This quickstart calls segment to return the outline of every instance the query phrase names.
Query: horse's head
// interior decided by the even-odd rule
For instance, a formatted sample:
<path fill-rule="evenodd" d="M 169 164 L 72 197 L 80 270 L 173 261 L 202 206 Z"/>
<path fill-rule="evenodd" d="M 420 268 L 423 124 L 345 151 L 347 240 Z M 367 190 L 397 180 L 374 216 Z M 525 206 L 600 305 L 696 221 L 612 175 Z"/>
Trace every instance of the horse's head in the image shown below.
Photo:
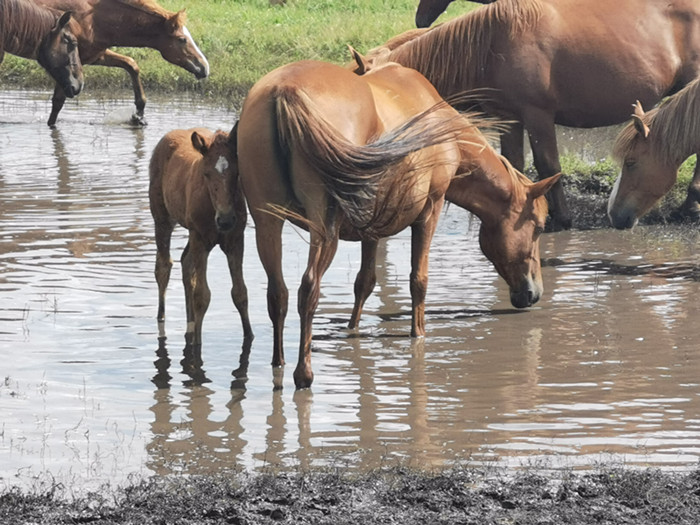
<path fill-rule="evenodd" d="M 169 15 L 165 22 L 165 30 L 156 46 L 165 60 L 180 67 L 193 74 L 198 79 L 206 78 L 209 74 L 209 63 L 194 41 L 190 33 L 184 24 L 185 18 L 185 12 L 183 10 L 176 13 Z"/>
<path fill-rule="evenodd" d="M 559 180 L 561 173 L 533 184 L 513 176 L 513 186 L 507 199 L 501 201 L 500 205 L 494 205 L 481 214 L 480 245 L 483 252 L 509 286 L 511 303 L 515 308 L 523 308 L 533 305 L 539 300 L 543 290 L 540 261 L 539 238 L 543 232 L 548 211 L 545 194 Z"/>
<path fill-rule="evenodd" d="M 58 19 L 55 25 L 40 43 L 37 55 L 38 62 L 54 79 L 63 90 L 67 97 L 74 97 L 81 92 L 83 85 L 83 78 L 82 65 L 79 57 L 77 39 L 68 27 L 71 20 L 71 12 L 65 12 Z"/>
<path fill-rule="evenodd" d="M 194 147 L 202 156 L 201 170 L 205 178 L 211 201 L 215 211 L 215 220 L 217 228 L 222 232 L 232 229 L 236 223 L 237 214 L 241 212 L 241 207 L 245 208 L 239 183 L 239 178 L 237 148 L 237 122 L 230 134 L 218 130 L 209 142 L 196 131 L 192 133 L 191 139 Z"/>
<path fill-rule="evenodd" d="M 618 134 L 614 147 L 615 155 L 622 162 L 621 174 L 617 179 L 608 201 L 608 215 L 613 227 L 620 229 L 627 229 L 635 226 L 639 218 L 652 208 L 672 187 L 677 177 L 678 165 L 657 154 L 654 149 L 654 135 L 648 124 L 648 117 L 637 100 L 631 122 Z"/>

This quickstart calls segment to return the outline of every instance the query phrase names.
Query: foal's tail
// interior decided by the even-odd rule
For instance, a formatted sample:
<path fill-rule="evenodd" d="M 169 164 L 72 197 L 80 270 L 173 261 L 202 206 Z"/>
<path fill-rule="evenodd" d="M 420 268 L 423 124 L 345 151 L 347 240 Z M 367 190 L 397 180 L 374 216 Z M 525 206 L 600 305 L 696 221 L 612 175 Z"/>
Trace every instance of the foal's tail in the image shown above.
<path fill-rule="evenodd" d="M 411 188 L 418 178 L 418 171 L 428 170 L 446 161 L 437 158 L 411 167 L 405 160 L 408 155 L 430 146 L 459 140 L 460 135 L 471 124 L 460 116 L 449 118 L 440 118 L 436 113 L 439 109 L 447 107 L 447 103 L 441 102 L 412 118 L 403 125 L 376 138 L 364 145 L 356 145 L 350 142 L 322 117 L 308 96 L 304 92 L 291 88 L 279 90 L 276 97 L 277 126 L 281 145 L 287 153 L 293 145 L 299 148 L 311 166 L 320 174 L 328 192 L 354 227 L 367 231 L 377 227 L 381 212 L 386 209 L 389 199 L 399 197 L 398 210 L 410 204 Z M 380 188 L 384 188 L 383 197 L 379 200 Z M 391 188 L 401 188 L 392 193 Z"/>

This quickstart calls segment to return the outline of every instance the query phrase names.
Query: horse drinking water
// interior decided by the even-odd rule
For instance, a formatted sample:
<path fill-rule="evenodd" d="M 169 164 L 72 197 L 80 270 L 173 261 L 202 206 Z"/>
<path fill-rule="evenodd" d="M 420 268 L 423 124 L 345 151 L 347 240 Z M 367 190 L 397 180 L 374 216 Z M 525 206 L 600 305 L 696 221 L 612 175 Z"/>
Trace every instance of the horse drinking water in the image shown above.
<path fill-rule="evenodd" d="M 134 59 L 110 50 L 111 46 L 146 47 L 158 50 L 165 60 L 184 69 L 199 79 L 209 76 L 209 64 L 185 26 L 185 11 L 171 12 L 161 7 L 153 0 L 34 0 L 52 8 L 73 11 L 81 29 L 77 34 L 81 59 L 84 64 L 123 68 L 130 75 L 135 98 L 136 111 L 132 118 L 135 123 L 144 124 L 145 93 L 140 78 L 140 70 Z M 52 110 L 47 124 L 54 125 L 66 99 L 61 88 L 57 85 L 52 102 Z"/>
<path fill-rule="evenodd" d="M 210 301 L 210 290 L 206 280 L 207 261 L 210 251 L 218 244 L 226 255 L 233 284 L 231 292 L 233 301 L 240 314 L 245 340 L 252 340 L 253 334 L 249 320 L 247 291 L 243 278 L 242 267 L 246 211 L 245 202 L 239 186 L 236 152 L 236 126 L 230 134 L 220 131 L 213 133 L 207 129 L 174 130 L 166 134 L 155 147 L 149 166 L 150 178 L 149 196 L 151 212 L 154 220 L 157 250 L 155 272 L 159 293 L 157 321 L 163 324 L 165 317 L 165 295 L 171 271 L 170 244 L 173 229 L 178 224 L 189 230 L 189 239 L 182 256 L 182 277 L 185 290 L 187 321 L 186 340 L 193 345 L 201 345 L 202 322 Z"/>
<path fill-rule="evenodd" d="M 22 57 L 36 60 L 52 77 L 69 98 L 76 96 L 81 92 L 83 85 L 82 65 L 78 53 L 77 40 L 71 29 L 71 12 L 62 13 L 38 6 L 29 0 L 1 0 L 0 5 L 0 64 L 6 52 Z"/>
<path fill-rule="evenodd" d="M 678 93 L 668 99 L 658 107 L 645 113 L 639 101 L 635 104 L 632 120 L 618 135 L 614 147 L 614 156 L 621 161 L 622 168 L 608 202 L 608 214 L 613 226 L 619 229 L 632 228 L 645 213 L 668 192 L 676 181 L 680 165 L 690 156 L 700 152 L 700 80 L 695 80 Z M 689 186 L 686 199 L 681 209 L 682 215 L 700 219 L 700 163 L 696 163 L 693 179 Z"/>
<path fill-rule="evenodd" d="M 311 364 L 312 321 L 319 300 L 321 279 L 333 259 L 339 238 L 372 242 L 411 227 L 412 235 L 410 291 L 412 298 L 411 336 L 425 335 L 424 314 L 429 247 L 448 188 L 463 161 L 459 138 L 474 126 L 445 103 L 421 74 L 393 63 L 359 75 L 346 68 L 321 62 L 303 61 L 280 67 L 259 80 L 251 89 L 242 108 L 239 123 L 238 150 L 240 175 L 250 212 L 255 222 L 258 253 L 268 277 L 268 310 L 273 326 L 273 366 L 284 365 L 283 333 L 289 295 L 282 274 L 282 227 L 287 217 L 310 230 L 309 261 L 297 294 L 301 327 L 299 354 L 294 379 L 297 388 L 309 387 L 314 379 Z M 497 268 L 522 268 L 523 257 L 534 263 L 532 246 L 538 242 L 535 228 L 543 225 L 547 207 L 539 199 L 552 181 L 519 188 L 517 200 L 531 203 L 514 213 L 517 225 L 530 234 L 514 252 L 507 248 L 513 228 L 494 231 L 492 256 L 511 257 L 498 261 Z M 534 276 L 504 272 L 512 291 L 528 300 L 518 306 L 527 306 L 539 298 L 541 279 L 538 259 Z M 522 286 L 533 288 L 521 292 Z"/>
<path fill-rule="evenodd" d="M 624 123 L 630 113 L 626 110 L 636 99 L 650 107 L 693 80 L 700 70 L 700 3 L 686 0 L 556 0 L 498 0 L 422 33 L 391 51 L 378 50 L 377 59 L 397 62 L 422 72 L 445 98 L 467 90 L 478 90 L 480 107 L 484 112 L 517 122 L 501 135 L 501 152 L 521 171 L 524 164 L 523 129 L 527 130 L 536 168 L 541 179 L 561 172 L 554 124 L 584 128 Z M 563 189 L 558 183 L 550 194 L 553 229 L 570 227 L 571 220 Z"/>

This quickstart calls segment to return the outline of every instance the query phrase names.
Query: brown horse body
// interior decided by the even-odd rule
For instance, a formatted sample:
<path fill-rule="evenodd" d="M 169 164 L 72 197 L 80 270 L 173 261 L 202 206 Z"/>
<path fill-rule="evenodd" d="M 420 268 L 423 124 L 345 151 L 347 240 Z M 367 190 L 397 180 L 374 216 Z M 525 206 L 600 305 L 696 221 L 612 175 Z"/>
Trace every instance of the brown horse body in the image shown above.
<path fill-rule="evenodd" d="M 281 268 L 282 249 L 281 234 L 285 218 L 290 217 L 310 231 L 309 261 L 298 292 L 298 308 L 301 324 L 299 359 L 293 377 L 298 388 L 309 387 L 313 379 L 310 350 L 313 316 L 320 296 L 320 280 L 333 259 L 339 238 L 363 241 L 363 252 L 370 253 L 377 240 L 411 226 L 412 242 L 410 289 L 412 297 L 412 336 L 424 336 L 424 311 L 429 247 L 449 185 L 464 161 L 462 148 L 468 147 L 455 139 L 474 129 L 470 122 L 445 105 L 430 84 L 418 72 L 393 64 L 374 69 L 361 76 L 341 67 L 320 62 L 304 61 L 284 66 L 267 75 L 251 88 L 240 115 L 238 146 L 240 176 L 251 214 L 255 222 L 258 253 L 268 276 L 268 309 L 274 329 L 273 366 L 284 365 L 283 334 L 288 295 Z M 531 258 L 531 251 L 505 254 L 507 240 L 500 231 L 487 241 L 509 269 L 524 262 L 516 258 L 524 252 Z M 539 281 L 539 287 L 515 294 L 526 296 L 530 304 L 539 298 L 541 280 L 538 263 L 535 275 L 508 280 L 512 290 Z M 360 296 L 371 293 L 371 272 L 364 263 L 355 288 Z M 533 202 L 547 188 L 531 186 L 518 194 L 519 198 Z M 528 224 L 536 214 L 532 206 L 523 211 L 520 224 Z M 525 243 L 531 248 L 535 243 L 534 224 Z M 509 211 L 494 205 L 506 217 Z M 546 211 L 539 209 L 543 223 Z"/>
<path fill-rule="evenodd" d="M 169 12 L 152 0 L 34 0 L 37 2 L 56 9 L 73 11 L 81 29 L 77 33 L 80 54 L 83 64 L 119 67 L 127 71 L 131 77 L 135 98 L 136 112 L 133 118 L 134 122 L 143 123 L 146 98 L 140 79 L 140 70 L 134 59 L 107 49 L 113 46 L 146 47 L 158 50 L 166 60 L 184 69 L 201 79 L 209 75 L 209 64 L 184 25 L 184 12 Z M 54 95 L 49 125 L 54 125 L 65 100 L 62 90 L 57 86 Z"/>
<path fill-rule="evenodd" d="M 598 127 L 624 122 L 628 116 L 627 108 L 637 100 L 650 107 L 694 79 L 700 69 L 700 4 L 690 0 L 559 0 L 555 2 L 536 0 L 499 0 L 431 29 L 389 52 L 379 49 L 379 60 L 395 61 L 422 72 L 444 98 L 468 90 L 479 89 L 481 110 L 518 122 L 501 135 L 501 151 L 521 171 L 524 163 L 523 128 L 528 131 L 536 168 L 541 179 L 561 171 L 554 124 L 575 127 Z M 571 221 L 563 190 L 558 184 L 551 194 L 551 210 L 554 227 L 570 227 Z"/>
<path fill-rule="evenodd" d="M 154 219 L 157 250 L 155 274 L 159 290 L 158 321 L 163 324 L 165 317 L 165 295 L 171 271 L 170 244 L 173 228 L 179 224 L 189 230 L 189 239 L 182 256 L 182 273 L 186 299 L 187 325 L 186 340 L 193 345 L 201 345 L 202 322 L 210 301 L 210 292 L 206 277 L 208 255 L 217 243 L 226 255 L 233 283 L 231 293 L 233 301 L 240 314 L 245 338 L 252 339 L 252 331 L 249 320 L 247 290 L 242 276 L 243 238 L 246 221 L 246 206 L 238 181 L 235 133 L 213 132 L 202 128 L 186 130 L 174 130 L 166 134 L 154 149 L 149 166 L 150 176 L 149 196 L 151 213 Z"/>
<path fill-rule="evenodd" d="M 608 214 L 613 226 L 619 229 L 632 228 L 641 216 L 651 209 L 672 187 L 676 181 L 680 165 L 691 155 L 700 153 L 700 79 L 696 79 L 682 90 L 651 111 L 645 113 L 640 103 L 636 103 L 632 121 L 618 135 L 614 148 L 614 154 L 621 162 L 622 168 L 608 202 Z M 684 203 L 681 209 L 681 214 L 696 220 L 700 218 L 700 162 L 698 162 Z"/>
<path fill-rule="evenodd" d="M 69 97 L 78 96 L 83 86 L 82 65 L 79 58 L 76 38 L 71 29 L 78 26 L 71 20 L 71 13 L 61 13 L 38 6 L 28 0 L 1 0 L 0 5 L 0 64 L 5 52 L 25 58 L 36 60 L 46 70 Z"/>

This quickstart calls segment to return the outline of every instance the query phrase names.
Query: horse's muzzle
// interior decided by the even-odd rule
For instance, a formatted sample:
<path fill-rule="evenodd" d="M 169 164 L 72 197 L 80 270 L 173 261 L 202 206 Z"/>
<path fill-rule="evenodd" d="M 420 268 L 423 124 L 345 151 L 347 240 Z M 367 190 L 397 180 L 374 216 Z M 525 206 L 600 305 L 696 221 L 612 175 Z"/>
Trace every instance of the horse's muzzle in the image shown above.
<path fill-rule="evenodd" d="M 511 305 L 518 309 L 530 307 L 539 301 L 542 293 L 542 287 L 530 279 L 526 279 L 518 289 L 511 288 L 510 293 Z"/>
<path fill-rule="evenodd" d="M 620 211 L 618 212 L 610 210 L 608 214 L 611 223 L 613 227 L 620 230 L 629 229 L 633 228 L 637 224 L 638 220 L 635 214 L 631 212 Z"/>
<path fill-rule="evenodd" d="M 215 220 L 217 229 L 221 232 L 226 232 L 231 230 L 234 226 L 236 222 L 234 214 L 217 214 Z"/>

